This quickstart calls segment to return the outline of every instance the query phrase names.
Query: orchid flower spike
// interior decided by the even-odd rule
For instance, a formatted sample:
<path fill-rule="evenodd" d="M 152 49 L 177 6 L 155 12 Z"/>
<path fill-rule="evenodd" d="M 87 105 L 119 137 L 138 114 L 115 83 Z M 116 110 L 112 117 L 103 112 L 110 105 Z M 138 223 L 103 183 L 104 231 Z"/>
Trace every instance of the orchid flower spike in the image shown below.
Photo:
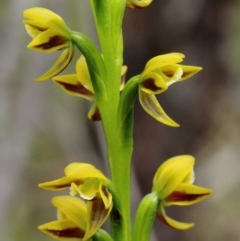
<path fill-rule="evenodd" d="M 171 158 L 164 162 L 158 169 L 154 177 L 153 184 L 152 192 L 156 192 L 159 200 L 159 204 L 158 208 L 157 215 L 164 223 L 173 228 L 183 230 L 190 228 L 195 224 L 191 223 L 185 223 L 174 220 L 167 216 L 164 209 L 166 207 L 173 205 L 185 206 L 194 204 L 208 197 L 212 192 L 210 189 L 208 189 L 194 185 L 193 186 L 194 178 L 194 173 L 193 168 L 195 160 L 193 156 L 187 155 L 182 155 Z"/>
<path fill-rule="evenodd" d="M 201 67 L 181 65 L 179 63 L 183 61 L 184 55 L 180 53 L 171 53 L 169 54 L 160 55 L 148 61 L 143 71 L 140 76 L 139 97 L 140 102 L 145 111 L 156 120 L 164 124 L 174 127 L 180 126 L 170 118 L 164 111 L 160 105 L 154 94 L 159 94 L 167 90 L 169 86 L 177 82 L 185 80 L 194 75 L 202 69 Z"/>
<path fill-rule="evenodd" d="M 132 8 L 141 8 L 146 7 L 151 4 L 151 2 L 154 0 L 127 0 L 127 7 Z"/>
<path fill-rule="evenodd" d="M 69 196 L 57 196 L 52 199 L 52 203 L 57 209 L 57 214 L 58 220 L 47 223 L 39 226 L 38 229 L 56 239 L 61 241 L 68 240 L 75 240 L 79 241 L 84 240 L 82 241 L 88 240 L 97 232 L 99 227 L 95 226 L 93 231 L 90 228 L 92 224 L 88 221 L 91 221 L 89 217 L 88 207 L 86 203 L 82 200 L 78 198 Z"/>
<path fill-rule="evenodd" d="M 58 85 L 67 93 L 74 96 L 82 97 L 91 101 L 93 101 L 93 104 L 88 114 L 88 118 L 93 121 L 97 121 L 101 120 L 100 112 L 96 103 L 95 98 L 94 92 L 87 64 L 84 56 L 82 55 L 78 60 L 76 64 L 76 74 L 75 74 L 56 76 L 51 79 Z M 123 89 L 125 81 L 125 77 L 127 69 L 127 67 L 122 65 L 121 80 L 120 91 Z"/>
<path fill-rule="evenodd" d="M 71 40 L 71 35 L 69 29 L 61 17 L 49 10 L 44 8 L 31 8 L 24 11 L 23 16 L 28 19 L 23 21 L 25 26 L 28 33 L 33 39 L 27 47 L 30 49 L 42 52 L 46 52 L 49 53 L 58 50 L 64 50 L 60 57 L 52 67 L 44 74 L 36 79 L 37 81 L 41 81 L 49 79 L 55 76 L 65 69 L 68 65 L 73 57 L 74 51 L 74 46 Z"/>

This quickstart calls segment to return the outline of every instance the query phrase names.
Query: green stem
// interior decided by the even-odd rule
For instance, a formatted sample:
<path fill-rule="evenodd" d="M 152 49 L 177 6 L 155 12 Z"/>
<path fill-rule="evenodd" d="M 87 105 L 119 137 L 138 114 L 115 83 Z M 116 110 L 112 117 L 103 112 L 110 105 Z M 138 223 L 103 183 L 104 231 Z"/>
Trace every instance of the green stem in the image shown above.
<path fill-rule="evenodd" d="M 72 38 L 75 44 L 85 57 L 88 65 L 91 78 L 98 107 L 99 107 L 108 148 L 108 157 L 112 179 L 117 191 L 119 202 L 115 200 L 114 202 L 120 204 L 113 210 L 113 214 L 111 220 L 114 241 L 131 241 L 130 226 L 130 163 L 132 151 L 132 144 L 129 149 L 122 145 L 123 141 L 119 134 L 119 125 L 117 117 L 119 98 L 119 87 L 116 95 L 112 96 L 111 90 L 107 92 L 105 87 L 106 79 L 110 76 L 119 82 L 118 86 L 120 86 L 121 74 L 120 76 L 121 66 L 119 67 L 119 71 L 114 71 L 114 75 L 111 71 L 110 65 L 105 70 L 105 66 L 102 66 L 102 58 L 95 46 L 87 37 L 80 33 L 72 32 Z"/>
<path fill-rule="evenodd" d="M 130 226 L 130 163 L 132 151 L 132 148 L 126 150 L 122 144 L 119 134 L 119 128 L 117 120 L 117 108 L 113 110 L 109 110 L 107 106 L 101 110 L 101 117 L 106 116 L 102 120 L 108 148 L 108 157 L 111 173 L 111 179 L 114 184 L 117 195 L 113 195 L 113 199 L 114 205 L 113 210 L 111 214 L 111 220 L 112 236 L 115 241 L 131 241 Z M 113 112 L 116 115 L 112 116 Z"/>
<path fill-rule="evenodd" d="M 112 236 L 115 241 L 131 241 L 130 226 L 130 164 L 132 152 L 132 145 L 128 148 L 121 144 L 124 142 L 119 132 L 118 112 L 121 72 L 123 61 L 123 48 L 122 25 L 123 16 L 126 5 L 126 0 L 108 0 L 100 1 L 90 0 L 91 4 L 99 39 L 107 75 L 107 79 L 103 81 L 106 83 L 106 94 L 107 98 L 102 103 L 98 103 L 101 115 L 103 127 L 106 139 L 108 150 L 108 159 L 111 173 L 111 177 L 116 189 L 118 197 L 115 196 L 113 210 L 111 216 L 111 220 Z"/>
<path fill-rule="evenodd" d="M 75 43 L 85 56 L 87 61 L 91 77 L 96 100 L 101 116 L 104 131 L 108 149 L 108 159 L 110 167 L 112 182 L 113 182 L 118 196 L 114 195 L 114 205 L 111 217 L 112 236 L 115 241 L 131 241 L 130 212 L 130 166 L 132 151 L 132 130 L 130 140 L 127 141 L 128 145 L 124 144 L 124 135 L 121 134 L 122 130 L 119 131 L 118 110 L 120 95 L 121 70 L 123 62 L 123 49 L 122 22 L 124 11 L 126 7 L 126 0 L 108 0 L 100 1 L 90 0 L 99 39 L 103 58 L 104 66 L 97 65 L 96 58 L 100 60 L 98 51 L 92 48 L 95 52 L 93 56 L 88 51 L 84 54 L 85 48 L 81 48 L 78 40 L 81 40 L 80 36 L 73 35 Z M 104 85 L 99 89 L 98 83 Z M 84 45 L 87 42 L 83 41 Z M 92 64 L 93 69 L 89 64 Z M 98 69 L 99 67 L 104 69 Z"/>
<path fill-rule="evenodd" d="M 121 94 L 121 97 L 119 103 L 118 108 L 114 108 L 111 112 L 107 106 L 102 110 L 106 111 L 106 118 L 103 119 L 103 123 L 108 147 L 108 155 L 112 178 L 115 187 L 112 193 L 113 193 L 114 207 L 111 216 L 111 224 L 114 240 L 123 241 L 131 241 L 130 232 L 131 228 L 130 213 L 130 171 L 131 159 L 133 148 L 133 106 L 138 92 L 139 82 L 138 84 L 139 76 L 135 76 L 129 80 Z M 114 118 L 112 115 L 114 113 Z M 111 113 L 111 115 L 107 114 Z"/>

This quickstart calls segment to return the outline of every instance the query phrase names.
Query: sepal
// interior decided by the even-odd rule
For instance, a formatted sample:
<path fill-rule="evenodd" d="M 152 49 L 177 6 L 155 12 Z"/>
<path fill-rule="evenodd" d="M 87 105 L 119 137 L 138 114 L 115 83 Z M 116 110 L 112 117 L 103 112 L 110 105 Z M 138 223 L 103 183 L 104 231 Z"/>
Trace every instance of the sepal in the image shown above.
<path fill-rule="evenodd" d="M 140 89 L 139 92 L 139 100 L 144 110 L 157 121 L 169 126 L 174 127 L 178 127 L 179 125 L 174 121 L 166 114 L 156 98 L 153 94 L 149 94 L 145 92 Z"/>
<path fill-rule="evenodd" d="M 197 203 L 206 198 L 210 195 L 212 194 L 212 190 L 194 185 L 186 183 L 182 183 L 168 196 L 167 196 L 163 202 L 165 205 L 166 206 L 174 205 L 185 206 L 191 205 Z"/>
<path fill-rule="evenodd" d="M 167 225 L 170 227 L 180 230 L 185 230 L 190 228 L 194 226 L 194 223 L 186 223 L 177 221 L 167 216 L 165 211 L 162 205 L 160 205 L 157 213 L 158 218 L 162 221 Z"/>
<path fill-rule="evenodd" d="M 62 89 L 67 93 L 71 95 L 81 97 L 89 100 L 93 100 L 94 98 L 94 93 L 85 86 L 84 85 L 84 84 L 79 81 L 79 79 L 76 74 L 72 74 L 68 75 L 59 75 L 52 78 L 53 81 Z"/>
<path fill-rule="evenodd" d="M 77 225 L 69 220 L 56 220 L 58 221 L 54 221 L 38 226 L 38 229 L 44 233 L 58 240 L 63 241 L 69 240 L 74 241 L 82 241 L 85 233 L 85 231 L 80 229 Z"/>
<path fill-rule="evenodd" d="M 64 36 L 58 36 L 58 32 L 57 32 L 54 30 L 48 30 L 38 35 L 28 44 L 28 48 L 36 51 L 50 53 L 59 50 L 64 49 L 69 47 L 69 40 Z"/>
<path fill-rule="evenodd" d="M 63 35 L 67 35 L 70 36 L 69 30 L 65 23 L 61 17 L 50 10 L 44 8 L 34 7 L 36 8 L 31 8 L 24 11 L 23 14 L 24 17 L 32 20 L 35 24 L 32 25 L 38 27 L 46 26 L 47 28 L 54 29 Z M 23 23 L 25 21 L 24 19 Z"/>
<path fill-rule="evenodd" d="M 86 234 L 84 238 L 86 240 L 90 238 L 93 234 L 97 232 L 104 222 L 105 222 L 109 215 L 112 209 L 112 202 L 108 208 L 106 208 L 102 198 L 97 197 L 87 202 L 87 210 L 88 210 L 87 214 L 88 220 Z"/>
<path fill-rule="evenodd" d="M 78 198 L 69 196 L 57 196 L 53 198 L 52 199 L 52 203 L 58 210 L 60 212 L 64 214 L 65 219 L 71 220 L 74 223 L 81 229 L 84 230 L 86 229 L 87 221 L 87 207 L 84 201 Z"/>
<path fill-rule="evenodd" d="M 181 53 L 169 53 L 167 54 L 159 55 L 155 57 L 154 57 L 148 61 L 144 69 L 144 72 L 148 72 L 153 71 L 162 67 L 169 65 L 176 64 L 182 62 L 185 57 L 185 55 Z"/>
<path fill-rule="evenodd" d="M 177 188 L 181 183 L 185 182 L 187 177 L 193 172 L 193 168 L 195 161 L 194 157 L 189 155 L 180 155 L 182 156 L 177 156 L 169 159 L 162 164 L 157 170 L 153 180 L 153 186 L 152 191 L 158 193 L 160 199 L 162 200 L 165 198 Z"/>
<path fill-rule="evenodd" d="M 83 163 L 76 162 L 69 164 L 64 171 L 65 175 L 72 179 L 76 179 L 77 178 L 82 179 L 91 178 L 95 178 L 99 179 L 105 183 L 108 183 L 109 181 L 103 173 L 92 165 L 87 163 Z"/>
<path fill-rule="evenodd" d="M 74 53 L 74 47 L 71 43 L 68 48 L 66 48 L 60 56 L 59 58 L 56 62 L 46 73 L 35 79 L 37 81 L 42 81 L 53 78 L 55 76 L 62 72 L 68 65 L 71 61 L 73 57 Z"/>

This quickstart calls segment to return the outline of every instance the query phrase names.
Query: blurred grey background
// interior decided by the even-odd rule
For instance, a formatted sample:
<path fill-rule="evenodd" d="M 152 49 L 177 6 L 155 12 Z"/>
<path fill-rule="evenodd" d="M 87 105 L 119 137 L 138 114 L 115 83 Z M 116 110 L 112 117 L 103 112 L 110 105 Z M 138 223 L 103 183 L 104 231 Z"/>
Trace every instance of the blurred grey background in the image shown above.
<path fill-rule="evenodd" d="M 240 220 L 240 105 L 240 2 L 231 0 L 155 0 L 148 8 L 137 10 L 127 9 L 124 20 L 125 62 L 129 67 L 128 78 L 141 72 L 146 62 L 154 56 L 170 52 L 181 52 L 186 55 L 185 64 L 202 66 L 203 70 L 195 77 L 185 82 L 174 85 L 158 98 L 166 113 L 181 125 L 179 129 L 170 128 L 156 122 L 144 112 L 137 101 L 135 111 L 134 147 L 132 177 L 133 217 L 140 198 L 151 190 L 153 176 L 160 163 L 174 155 L 189 154 L 196 156 L 196 184 L 214 189 L 214 196 L 200 203 L 189 207 L 171 207 L 166 210 L 170 216 L 184 222 L 195 222 L 196 226 L 188 231 L 176 231 L 164 226 L 160 221 L 156 220 L 152 240 L 176 241 L 213 241 L 236 241 L 240 240 L 239 224 Z M 0 230 L 2 241 L 54 240 L 36 230 L 38 225 L 55 219 L 55 209 L 50 202 L 51 198 L 58 193 L 48 192 L 37 188 L 38 183 L 63 176 L 63 168 L 72 161 L 83 161 L 92 163 L 108 174 L 106 160 L 105 147 L 101 124 L 89 122 L 86 116 L 89 108 L 89 103 L 82 99 L 66 95 L 50 81 L 36 83 L 32 80 L 45 72 L 55 61 L 59 53 L 44 54 L 31 51 L 25 48 L 31 39 L 27 34 L 22 23 L 22 10 L 36 6 L 49 8 L 62 16 L 70 28 L 85 33 L 97 42 L 95 29 L 88 1 L 44 0 L 0 0 L 0 77 L 1 81 L 0 96 Z M 75 70 L 74 62 L 64 72 L 72 74 Z M 79 57 L 77 50 L 75 59 Z"/>

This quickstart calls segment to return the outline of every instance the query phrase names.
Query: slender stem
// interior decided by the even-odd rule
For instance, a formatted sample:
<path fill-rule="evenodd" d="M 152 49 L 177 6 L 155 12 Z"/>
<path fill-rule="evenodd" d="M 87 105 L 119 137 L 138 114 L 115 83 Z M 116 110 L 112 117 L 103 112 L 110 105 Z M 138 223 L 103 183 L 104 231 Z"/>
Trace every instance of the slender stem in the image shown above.
<path fill-rule="evenodd" d="M 107 111 L 106 116 L 107 116 L 103 121 L 103 125 L 107 142 L 108 148 L 108 156 L 111 173 L 111 178 L 113 183 L 114 183 L 117 194 L 117 199 L 114 199 L 114 207 L 111 215 L 111 219 L 112 235 L 115 241 L 131 241 L 130 228 L 130 179 L 130 164 L 131 156 L 132 152 L 125 149 L 122 145 L 122 141 L 119 135 L 119 128 L 117 120 L 117 110 L 107 110 L 107 107 L 103 110 Z M 104 111 L 100 113 L 103 115 Z M 111 115 L 115 113 L 114 117 Z"/>
<path fill-rule="evenodd" d="M 131 241 L 130 222 L 130 163 L 132 152 L 132 145 L 128 149 L 123 143 L 122 137 L 119 133 L 118 110 L 120 93 L 121 70 L 123 62 L 123 48 L 122 25 L 123 16 L 126 5 L 126 0 L 112 0 L 96 1 L 92 0 L 90 1 L 94 17 L 106 71 L 106 77 L 103 81 L 105 84 L 106 89 L 104 89 L 106 98 L 101 98 L 101 102 L 97 102 L 101 115 L 102 122 L 108 149 L 108 158 L 111 174 L 112 182 L 113 182 L 118 196 L 114 196 L 114 205 L 111 217 L 112 236 L 115 241 Z M 93 86 L 95 94 L 96 93 L 94 84 Z"/>

